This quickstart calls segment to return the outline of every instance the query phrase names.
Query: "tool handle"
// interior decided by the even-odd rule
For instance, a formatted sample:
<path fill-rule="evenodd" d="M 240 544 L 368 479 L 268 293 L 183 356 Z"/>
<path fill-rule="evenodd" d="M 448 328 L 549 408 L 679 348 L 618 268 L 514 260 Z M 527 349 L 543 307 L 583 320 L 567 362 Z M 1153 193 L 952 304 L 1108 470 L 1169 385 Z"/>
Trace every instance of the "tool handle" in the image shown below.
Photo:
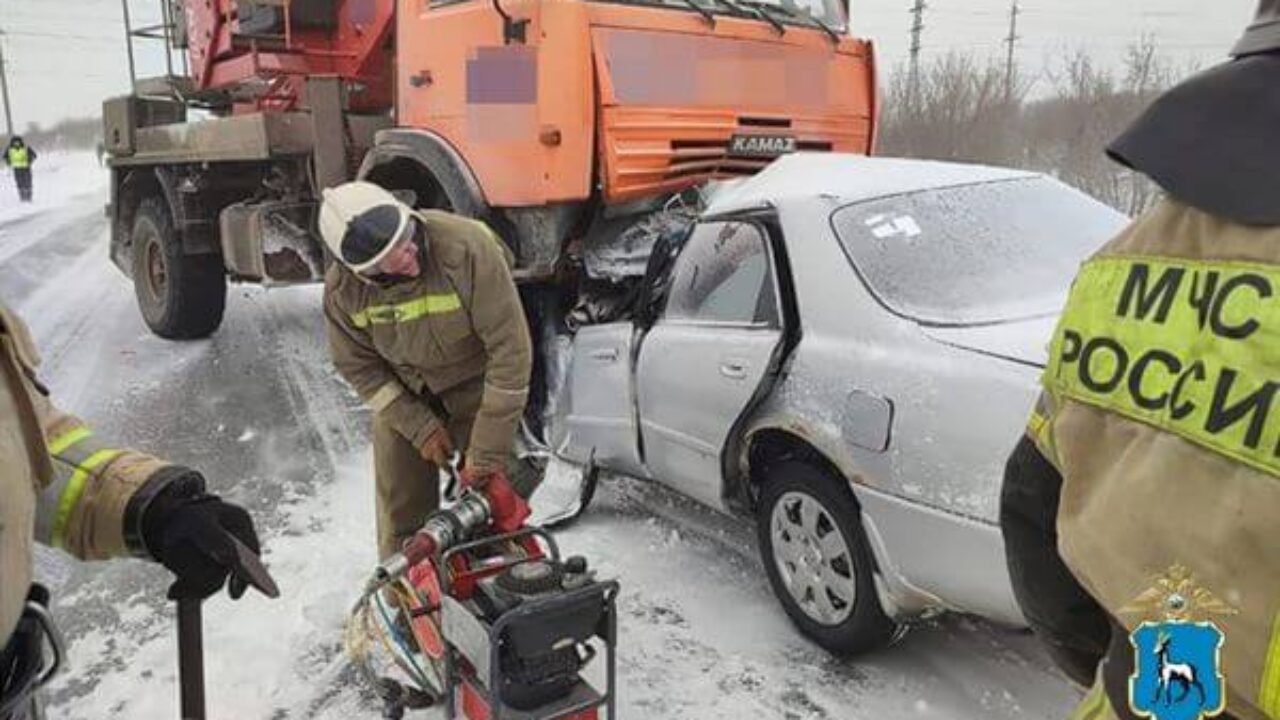
<path fill-rule="evenodd" d="M 180 599 L 178 603 L 178 637 L 181 716 L 182 720 L 206 720 L 205 692 L 203 660 L 202 616 L 202 600 L 194 599 Z"/>

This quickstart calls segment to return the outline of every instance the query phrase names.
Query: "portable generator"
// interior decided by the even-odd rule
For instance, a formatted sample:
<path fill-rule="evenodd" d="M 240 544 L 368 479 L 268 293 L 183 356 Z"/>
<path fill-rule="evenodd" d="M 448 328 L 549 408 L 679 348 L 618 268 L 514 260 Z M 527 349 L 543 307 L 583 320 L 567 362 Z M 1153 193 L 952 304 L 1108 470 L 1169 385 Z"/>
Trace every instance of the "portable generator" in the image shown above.
<path fill-rule="evenodd" d="M 617 581 L 599 581 L 583 557 L 562 558 L 556 541 L 542 528 L 523 525 L 530 511 L 503 476 L 497 476 L 482 489 L 466 488 L 452 503 L 432 515 L 399 553 L 379 564 L 355 608 L 347 646 L 383 701 L 385 718 L 402 718 L 406 710 L 443 703 L 446 717 L 473 720 L 599 720 L 602 707 L 608 720 L 615 718 Z M 408 682 L 375 673 L 360 639 L 377 636 Z M 583 676 L 599 657 L 604 666 L 600 688 Z"/>

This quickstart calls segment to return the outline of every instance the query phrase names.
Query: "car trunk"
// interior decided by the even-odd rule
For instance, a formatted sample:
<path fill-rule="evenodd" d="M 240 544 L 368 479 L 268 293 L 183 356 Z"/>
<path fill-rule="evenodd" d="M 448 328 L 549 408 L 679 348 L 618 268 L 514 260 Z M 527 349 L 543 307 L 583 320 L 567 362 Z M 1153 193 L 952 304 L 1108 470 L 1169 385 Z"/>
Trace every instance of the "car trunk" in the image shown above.
<path fill-rule="evenodd" d="M 953 347 L 1012 362 L 1042 368 L 1047 364 L 1049 346 L 1058 317 L 1053 315 L 1034 318 L 974 326 L 949 327 L 933 326 L 922 326 L 924 334 L 934 340 Z"/>

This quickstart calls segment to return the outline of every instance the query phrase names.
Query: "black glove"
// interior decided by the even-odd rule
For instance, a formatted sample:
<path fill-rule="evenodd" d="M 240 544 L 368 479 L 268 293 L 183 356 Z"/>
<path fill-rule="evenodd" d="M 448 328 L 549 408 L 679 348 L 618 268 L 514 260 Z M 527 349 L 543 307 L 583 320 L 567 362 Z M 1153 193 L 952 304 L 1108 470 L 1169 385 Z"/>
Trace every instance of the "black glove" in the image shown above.
<path fill-rule="evenodd" d="M 216 593 L 226 582 L 232 599 L 239 599 L 247 589 L 246 575 L 232 540 L 236 538 L 256 554 L 260 552 L 260 544 L 251 518 L 244 508 L 203 492 L 203 480 L 198 473 L 184 468 L 180 481 L 168 483 L 147 505 L 141 516 L 140 527 L 142 537 L 150 553 L 178 577 L 168 590 L 168 599 L 204 599 Z"/>

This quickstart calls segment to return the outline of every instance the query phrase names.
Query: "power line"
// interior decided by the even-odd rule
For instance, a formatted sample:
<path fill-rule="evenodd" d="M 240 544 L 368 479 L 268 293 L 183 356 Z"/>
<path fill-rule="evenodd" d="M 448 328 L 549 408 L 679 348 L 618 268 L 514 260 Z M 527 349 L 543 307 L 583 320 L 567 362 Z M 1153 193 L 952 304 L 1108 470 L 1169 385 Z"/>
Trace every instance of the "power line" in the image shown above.
<path fill-rule="evenodd" d="M 119 43 L 119 37 L 95 36 L 70 33 L 55 32 L 29 31 L 18 30 L 20 31 L 8 31 L 7 35 L 15 37 L 46 39 L 90 41 Z"/>

